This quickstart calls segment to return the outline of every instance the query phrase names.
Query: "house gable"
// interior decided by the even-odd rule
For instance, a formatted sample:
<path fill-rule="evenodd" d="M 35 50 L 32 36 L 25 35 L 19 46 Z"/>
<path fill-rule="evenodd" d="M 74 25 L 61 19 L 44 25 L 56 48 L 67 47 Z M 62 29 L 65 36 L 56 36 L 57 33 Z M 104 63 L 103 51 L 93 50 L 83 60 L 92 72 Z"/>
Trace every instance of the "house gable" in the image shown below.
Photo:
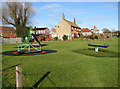
<path fill-rule="evenodd" d="M 1 30 L 0 36 L 2 36 L 6 38 L 14 37 L 18 37 L 16 35 L 16 32 L 14 28 L 12 27 L 0 26 L 0 32 Z"/>
<path fill-rule="evenodd" d="M 56 25 L 56 34 L 58 37 L 58 38 L 62 39 L 63 35 L 65 35 L 69 34 L 70 36 L 71 32 L 71 25 L 66 22 L 66 21 L 62 19 L 58 25 Z"/>
<path fill-rule="evenodd" d="M 82 27 L 81 32 L 83 36 L 87 36 L 93 34 L 90 32 L 92 31 L 87 28 L 83 28 Z"/>

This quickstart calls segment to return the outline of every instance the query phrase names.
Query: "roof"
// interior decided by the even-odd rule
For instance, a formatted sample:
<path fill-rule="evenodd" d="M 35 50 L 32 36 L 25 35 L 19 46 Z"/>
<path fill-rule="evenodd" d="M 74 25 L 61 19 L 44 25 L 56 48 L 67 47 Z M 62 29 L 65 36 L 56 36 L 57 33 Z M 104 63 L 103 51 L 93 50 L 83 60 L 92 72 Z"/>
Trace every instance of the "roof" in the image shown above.
<path fill-rule="evenodd" d="M 83 28 L 82 27 L 81 32 L 90 32 L 92 31 L 87 28 Z"/>
<path fill-rule="evenodd" d="M 64 19 L 67 23 L 74 27 L 81 28 L 79 26 L 72 22 Z"/>
<path fill-rule="evenodd" d="M 4 35 L 2 36 L 8 38 L 11 37 L 17 37 L 15 33 L 14 35 Z"/>
<path fill-rule="evenodd" d="M 15 30 L 13 27 L 1 26 L 0 25 L 0 30 Z"/>
<path fill-rule="evenodd" d="M 14 31 L 14 33 L 10 34 L 5 35 L 7 34 L 3 34 L 5 33 L 3 31 L 2 34 L 0 34 L 1 35 L 4 37 L 10 38 L 11 37 L 17 37 L 15 31 L 16 30 L 12 27 L 2 26 L 0 26 L 0 30 L 4 31 L 3 30 L 5 31 L 6 29 L 8 34 L 9 31 Z"/>
<path fill-rule="evenodd" d="M 46 27 L 44 28 L 36 28 L 36 29 L 37 30 L 44 30 L 48 28 Z M 35 30 L 35 27 L 34 29 L 32 30 Z"/>
<path fill-rule="evenodd" d="M 51 32 L 56 32 L 56 29 L 54 28 L 52 28 Z"/>

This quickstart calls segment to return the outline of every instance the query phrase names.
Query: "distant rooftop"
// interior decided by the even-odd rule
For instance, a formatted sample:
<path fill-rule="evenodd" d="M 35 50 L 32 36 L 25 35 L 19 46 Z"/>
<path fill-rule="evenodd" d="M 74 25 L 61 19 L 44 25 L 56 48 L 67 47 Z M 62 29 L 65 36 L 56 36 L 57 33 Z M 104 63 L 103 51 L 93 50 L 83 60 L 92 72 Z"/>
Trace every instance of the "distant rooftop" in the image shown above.
<path fill-rule="evenodd" d="M 35 28 L 32 30 L 36 30 L 34 29 L 39 30 L 44 30 L 48 28 L 46 27 L 44 28 Z"/>
<path fill-rule="evenodd" d="M 92 31 L 87 28 L 83 28 L 82 27 L 81 32 L 90 32 Z"/>

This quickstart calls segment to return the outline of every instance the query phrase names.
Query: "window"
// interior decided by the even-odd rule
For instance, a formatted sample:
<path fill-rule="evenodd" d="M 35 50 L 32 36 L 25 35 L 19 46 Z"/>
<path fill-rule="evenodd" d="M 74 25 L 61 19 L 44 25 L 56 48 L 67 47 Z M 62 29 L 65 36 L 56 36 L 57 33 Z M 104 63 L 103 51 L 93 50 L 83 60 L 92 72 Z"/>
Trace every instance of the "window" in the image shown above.
<path fill-rule="evenodd" d="M 70 34 L 67 34 L 67 38 L 69 35 Z"/>
<path fill-rule="evenodd" d="M 42 31 L 40 29 L 40 34 L 42 34 Z"/>
<path fill-rule="evenodd" d="M 69 40 L 69 34 L 67 32 L 67 37 Z"/>
<path fill-rule="evenodd" d="M 74 34 L 72 34 L 72 37 L 74 37 Z"/>
<path fill-rule="evenodd" d="M 12 31 L 10 31 L 10 34 L 12 34 Z"/>
<path fill-rule="evenodd" d="M 39 30 L 39 34 L 42 34 L 42 32 L 43 31 Z"/>
<path fill-rule="evenodd" d="M 59 26 L 58 27 L 59 29 Z"/>
<path fill-rule="evenodd" d="M 58 38 L 60 38 L 60 34 L 59 33 Z"/>

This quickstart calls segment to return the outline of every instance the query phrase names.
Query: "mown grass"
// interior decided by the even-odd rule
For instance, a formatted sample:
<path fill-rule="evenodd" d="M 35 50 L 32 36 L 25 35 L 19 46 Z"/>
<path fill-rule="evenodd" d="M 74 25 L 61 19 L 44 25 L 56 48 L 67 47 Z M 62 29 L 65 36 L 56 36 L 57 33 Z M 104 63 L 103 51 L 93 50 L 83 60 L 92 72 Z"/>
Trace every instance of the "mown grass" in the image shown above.
<path fill-rule="evenodd" d="M 42 50 L 55 50 L 58 52 L 54 53 L 46 54 L 42 55 L 24 56 L 14 56 L 2 55 L 2 68 L 3 70 L 13 65 L 20 64 L 22 64 L 22 68 L 23 76 L 31 85 L 34 85 L 46 72 L 50 71 L 50 74 L 37 86 L 40 87 L 117 87 L 118 85 L 118 57 L 115 57 L 118 53 L 118 40 L 116 37 L 115 39 L 103 40 L 96 40 L 92 41 L 82 40 L 77 39 L 79 40 L 60 42 L 51 42 L 45 43 L 49 46 L 44 46 L 43 45 Z M 99 54 L 99 57 L 93 56 L 96 55 L 93 50 L 89 50 L 87 51 L 88 47 L 87 45 L 88 43 L 95 44 L 109 44 L 109 48 L 107 48 L 107 52 L 111 52 L 114 53 L 114 57 L 105 56 L 101 57 Z M 15 73 L 7 75 L 8 74 L 3 74 L 3 87 L 15 87 Z M 12 51 L 17 50 L 16 48 L 18 44 L 14 44 L 10 45 L 2 45 L 2 52 L 8 51 Z M 3 72 L 13 71 L 16 68 L 12 68 L 4 71 Z M 23 81 L 23 87 L 28 87 L 30 86 Z M 74 52 L 77 50 L 77 51 L 81 50 L 80 51 L 79 53 Z M 87 52 L 89 55 L 84 54 Z M 85 50 L 82 49 L 87 49 Z M 13 78 L 10 77 L 12 76 Z"/>
<path fill-rule="evenodd" d="M 99 52 L 95 52 L 95 48 L 89 48 L 87 49 L 81 49 L 73 50 L 74 52 L 79 53 L 85 55 L 97 57 L 114 57 L 118 58 L 118 52 L 115 52 L 109 51 L 103 48 L 99 48 Z"/>

